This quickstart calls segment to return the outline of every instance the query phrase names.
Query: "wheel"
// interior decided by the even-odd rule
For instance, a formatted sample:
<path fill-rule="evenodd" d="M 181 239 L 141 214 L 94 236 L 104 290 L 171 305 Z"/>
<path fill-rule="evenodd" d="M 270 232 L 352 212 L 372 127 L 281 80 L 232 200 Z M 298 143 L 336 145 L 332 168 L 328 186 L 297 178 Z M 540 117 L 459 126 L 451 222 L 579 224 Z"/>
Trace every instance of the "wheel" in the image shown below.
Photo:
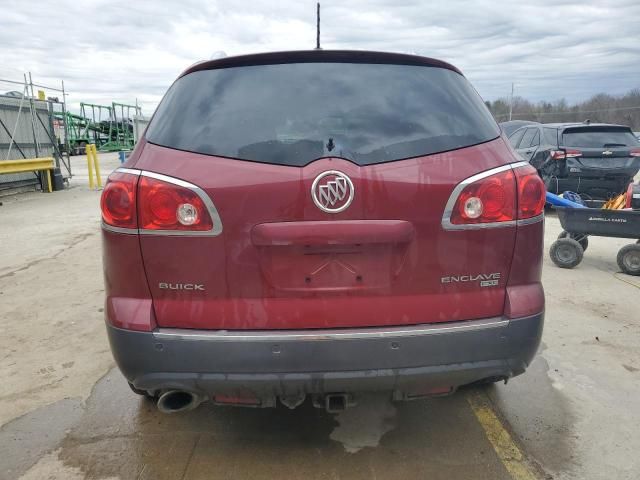
<path fill-rule="evenodd" d="M 559 268 L 573 268 L 579 264 L 582 260 L 584 252 L 579 242 L 570 238 L 562 238 L 552 244 L 549 252 L 552 260 Z"/>
<path fill-rule="evenodd" d="M 134 393 L 138 395 L 143 396 L 148 399 L 151 400 L 155 401 L 158 397 L 158 396 L 147 391 L 136 388 L 132 383 L 128 382 L 127 382 L 130 388 Z"/>
<path fill-rule="evenodd" d="M 587 235 L 577 234 L 571 234 L 568 232 L 563 230 L 558 237 L 558 239 L 569 238 L 571 238 L 577 241 L 581 246 L 583 250 L 583 252 L 587 250 L 589 242 L 588 241 L 588 237 Z"/>
<path fill-rule="evenodd" d="M 640 244 L 636 243 L 637 244 L 630 244 L 625 246 L 618 252 L 617 259 L 618 265 L 623 272 L 629 275 L 640 276 Z"/>

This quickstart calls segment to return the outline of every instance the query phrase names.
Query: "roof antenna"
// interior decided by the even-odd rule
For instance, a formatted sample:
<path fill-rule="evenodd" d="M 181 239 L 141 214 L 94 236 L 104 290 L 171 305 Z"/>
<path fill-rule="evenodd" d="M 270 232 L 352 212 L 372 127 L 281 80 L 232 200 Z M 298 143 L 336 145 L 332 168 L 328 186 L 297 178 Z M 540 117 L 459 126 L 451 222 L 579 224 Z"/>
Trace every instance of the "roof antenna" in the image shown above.
<path fill-rule="evenodd" d="M 316 46 L 316 50 L 317 50 L 321 49 L 320 42 L 320 4 L 321 3 L 317 2 L 317 31 Z"/>

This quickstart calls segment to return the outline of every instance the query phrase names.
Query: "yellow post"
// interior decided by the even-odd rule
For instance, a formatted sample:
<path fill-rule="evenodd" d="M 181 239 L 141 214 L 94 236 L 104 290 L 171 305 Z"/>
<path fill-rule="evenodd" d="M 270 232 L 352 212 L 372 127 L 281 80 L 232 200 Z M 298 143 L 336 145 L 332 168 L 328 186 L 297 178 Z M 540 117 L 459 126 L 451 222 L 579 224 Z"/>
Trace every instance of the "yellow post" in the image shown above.
<path fill-rule="evenodd" d="M 52 193 L 52 183 L 51 174 L 51 170 L 47 170 L 46 172 L 47 174 L 48 188 L 48 192 L 51 193 Z"/>
<path fill-rule="evenodd" d="M 97 184 L 98 188 L 102 188 L 102 185 L 100 167 L 99 160 L 96 146 L 94 144 L 93 146 L 94 166 L 95 174 L 96 172 Z"/>
<path fill-rule="evenodd" d="M 87 143 L 86 147 L 87 163 L 88 168 L 89 184 L 90 189 L 94 188 L 93 176 L 92 159 L 92 145 Z"/>

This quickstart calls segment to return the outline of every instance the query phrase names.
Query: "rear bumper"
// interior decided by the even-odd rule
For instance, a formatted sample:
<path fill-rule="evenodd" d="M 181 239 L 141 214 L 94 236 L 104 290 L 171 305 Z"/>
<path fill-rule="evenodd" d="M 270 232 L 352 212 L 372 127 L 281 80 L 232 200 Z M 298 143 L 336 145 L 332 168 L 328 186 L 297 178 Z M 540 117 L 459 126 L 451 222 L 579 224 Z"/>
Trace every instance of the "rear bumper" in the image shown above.
<path fill-rule="evenodd" d="M 552 193 L 560 194 L 567 190 L 587 194 L 591 197 L 597 199 L 607 199 L 616 194 L 622 193 L 633 178 L 624 176 L 609 178 L 591 178 L 588 176 L 575 176 L 572 174 L 566 177 L 558 177 L 552 176 L 544 178 L 547 190 Z"/>
<path fill-rule="evenodd" d="M 153 332 L 141 332 L 120 329 L 107 324 L 108 335 L 115 360 L 125 377 L 139 389 L 153 391 L 168 389 L 188 390 L 210 398 L 214 394 L 250 393 L 258 398 L 269 399 L 279 395 L 312 394 L 385 390 L 402 394 L 444 387 L 454 388 L 489 377 L 511 377 L 523 373 L 537 351 L 542 332 L 544 312 L 536 315 L 510 320 L 502 318 L 431 325 L 404 327 L 303 331 L 236 332 L 159 329 Z"/>

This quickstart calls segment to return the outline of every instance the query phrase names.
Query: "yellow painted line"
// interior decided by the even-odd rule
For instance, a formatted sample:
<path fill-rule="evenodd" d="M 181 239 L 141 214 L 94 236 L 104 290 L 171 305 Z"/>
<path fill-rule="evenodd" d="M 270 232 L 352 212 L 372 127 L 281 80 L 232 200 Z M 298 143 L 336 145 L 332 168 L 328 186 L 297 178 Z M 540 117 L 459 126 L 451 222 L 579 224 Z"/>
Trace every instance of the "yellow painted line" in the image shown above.
<path fill-rule="evenodd" d="M 472 392 L 467 395 L 467 400 L 471 407 L 477 419 L 483 428 L 488 439 L 500 460 L 508 472 L 514 480 L 537 480 L 537 476 L 534 475 L 527 463 L 525 457 L 491 407 L 490 402 L 485 393 L 477 392 Z"/>

